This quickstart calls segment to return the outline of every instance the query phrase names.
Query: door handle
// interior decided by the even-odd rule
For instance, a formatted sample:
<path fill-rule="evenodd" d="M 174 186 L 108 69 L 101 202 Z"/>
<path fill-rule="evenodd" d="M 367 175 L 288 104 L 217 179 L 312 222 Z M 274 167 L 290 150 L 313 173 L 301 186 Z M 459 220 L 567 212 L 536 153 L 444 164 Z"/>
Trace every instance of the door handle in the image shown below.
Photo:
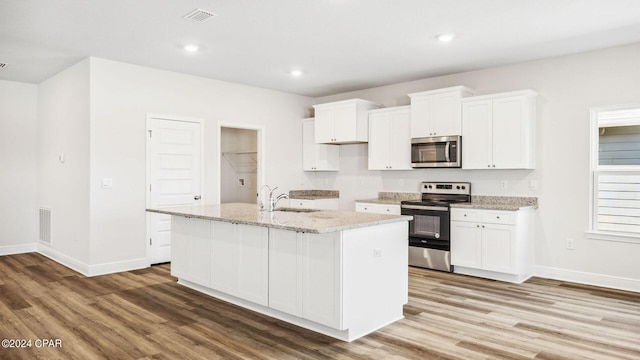
<path fill-rule="evenodd" d="M 194 200 L 200 200 L 201 198 L 201 196 L 199 195 L 195 195 L 194 198 Z"/>

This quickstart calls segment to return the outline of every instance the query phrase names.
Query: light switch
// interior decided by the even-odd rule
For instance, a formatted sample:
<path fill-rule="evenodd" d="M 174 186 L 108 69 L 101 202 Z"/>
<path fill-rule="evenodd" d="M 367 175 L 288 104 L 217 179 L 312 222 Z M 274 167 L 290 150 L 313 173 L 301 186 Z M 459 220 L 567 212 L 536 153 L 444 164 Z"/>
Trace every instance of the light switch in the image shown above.
<path fill-rule="evenodd" d="M 102 188 L 105 189 L 111 189 L 113 186 L 113 179 L 111 178 L 103 178 L 102 181 Z"/>

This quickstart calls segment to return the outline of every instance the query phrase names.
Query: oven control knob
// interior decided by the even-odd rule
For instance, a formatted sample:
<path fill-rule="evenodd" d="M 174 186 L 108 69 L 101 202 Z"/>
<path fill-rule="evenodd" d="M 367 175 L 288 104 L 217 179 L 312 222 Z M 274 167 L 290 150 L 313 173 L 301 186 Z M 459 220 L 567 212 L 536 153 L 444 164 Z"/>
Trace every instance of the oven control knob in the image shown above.
<path fill-rule="evenodd" d="M 465 188 L 464 184 L 462 187 L 463 191 Z"/>
<path fill-rule="evenodd" d="M 456 185 L 456 189 L 458 189 L 458 190 L 462 188 L 458 185 L 457 187 Z"/>
<path fill-rule="evenodd" d="M 440 234 L 439 233 L 435 233 L 435 237 L 436 239 L 440 238 Z"/>

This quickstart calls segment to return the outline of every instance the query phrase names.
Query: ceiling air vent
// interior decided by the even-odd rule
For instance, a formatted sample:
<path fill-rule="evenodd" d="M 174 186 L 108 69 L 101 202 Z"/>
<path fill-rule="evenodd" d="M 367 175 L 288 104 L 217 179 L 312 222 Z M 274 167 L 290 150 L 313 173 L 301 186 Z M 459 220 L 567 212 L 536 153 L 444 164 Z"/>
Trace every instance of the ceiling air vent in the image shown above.
<path fill-rule="evenodd" d="M 8 65 L 9 64 L 0 62 L 0 70 L 5 69 Z"/>
<path fill-rule="evenodd" d="M 193 22 L 202 22 L 211 17 L 216 16 L 216 14 L 212 12 L 201 9 L 197 9 L 182 17 Z"/>

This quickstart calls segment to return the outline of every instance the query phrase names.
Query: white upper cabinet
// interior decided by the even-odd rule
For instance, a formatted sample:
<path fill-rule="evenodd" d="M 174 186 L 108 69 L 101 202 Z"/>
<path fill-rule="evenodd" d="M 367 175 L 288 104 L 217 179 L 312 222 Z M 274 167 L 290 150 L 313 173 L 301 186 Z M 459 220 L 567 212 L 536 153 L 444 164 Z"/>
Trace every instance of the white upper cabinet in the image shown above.
<path fill-rule="evenodd" d="M 462 144 L 462 169 L 535 169 L 535 140 L 536 92 L 529 90 L 519 91 L 466 98 L 462 100 Z"/>
<path fill-rule="evenodd" d="M 339 171 L 339 146 L 335 145 L 317 144 L 314 137 L 315 127 L 313 118 L 311 118 L 302 120 L 303 144 L 303 171 Z"/>
<path fill-rule="evenodd" d="M 365 100 L 359 99 L 352 99 L 343 101 L 314 105 L 315 113 L 315 142 L 326 144 L 338 144 L 359 143 L 368 141 L 368 111 L 372 109 L 376 109 L 381 107 L 381 105 Z"/>
<path fill-rule="evenodd" d="M 411 112 L 409 106 L 398 107 L 372 110 L 369 113 L 369 123 L 368 166 L 368 170 L 412 170 L 411 163 L 411 143 L 410 124 Z"/>
<path fill-rule="evenodd" d="M 442 136 L 461 135 L 461 98 L 473 95 L 473 90 L 463 86 L 455 86 L 441 89 L 409 94 L 411 101 L 411 138 L 416 138 L 436 136 Z"/>

